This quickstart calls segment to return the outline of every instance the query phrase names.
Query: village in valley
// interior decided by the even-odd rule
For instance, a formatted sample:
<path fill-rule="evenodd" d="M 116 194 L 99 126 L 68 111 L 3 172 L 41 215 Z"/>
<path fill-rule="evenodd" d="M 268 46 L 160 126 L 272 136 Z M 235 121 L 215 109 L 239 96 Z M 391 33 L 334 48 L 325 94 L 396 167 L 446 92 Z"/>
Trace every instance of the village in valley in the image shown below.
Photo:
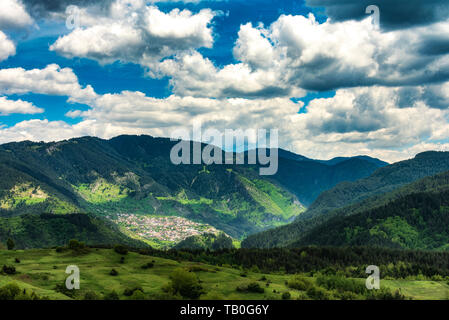
<path fill-rule="evenodd" d="M 191 236 L 199 235 L 207 233 L 212 233 L 217 234 L 218 230 L 211 226 L 194 222 L 185 218 L 173 216 L 153 216 L 134 214 L 123 214 L 117 214 L 116 222 L 122 227 L 142 238 L 148 240 L 155 240 L 175 242 L 179 242 Z"/>

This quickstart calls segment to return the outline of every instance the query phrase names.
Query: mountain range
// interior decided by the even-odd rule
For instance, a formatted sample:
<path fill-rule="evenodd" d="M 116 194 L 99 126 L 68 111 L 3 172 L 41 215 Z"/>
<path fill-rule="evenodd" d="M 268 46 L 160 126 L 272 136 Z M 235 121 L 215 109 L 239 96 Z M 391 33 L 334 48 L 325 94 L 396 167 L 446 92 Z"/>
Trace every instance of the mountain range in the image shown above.
<path fill-rule="evenodd" d="M 127 238 L 145 242 L 153 246 L 169 247 L 191 236 L 223 232 L 234 239 L 242 239 L 248 235 L 289 223 L 301 216 L 308 206 L 323 192 L 343 181 L 355 181 L 368 176 L 388 163 L 368 157 L 340 158 L 328 161 L 314 160 L 279 149 L 279 171 L 273 176 L 258 176 L 259 165 L 173 165 L 170 160 L 170 151 L 177 142 L 169 139 L 146 136 L 120 136 L 109 140 L 87 137 L 48 143 L 27 141 L 0 145 L 0 216 L 3 220 L 0 230 L 0 238 L 15 234 L 18 225 L 38 214 L 50 214 L 61 215 L 77 213 L 84 213 L 96 221 L 112 222 Z M 28 241 L 24 238 L 17 242 L 22 246 L 39 246 L 38 235 Z M 40 243 L 55 245 L 66 239 L 62 237 L 60 241 Z M 103 240 L 86 237 L 87 242 Z M 68 219 L 63 224 L 71 223 Z"/>

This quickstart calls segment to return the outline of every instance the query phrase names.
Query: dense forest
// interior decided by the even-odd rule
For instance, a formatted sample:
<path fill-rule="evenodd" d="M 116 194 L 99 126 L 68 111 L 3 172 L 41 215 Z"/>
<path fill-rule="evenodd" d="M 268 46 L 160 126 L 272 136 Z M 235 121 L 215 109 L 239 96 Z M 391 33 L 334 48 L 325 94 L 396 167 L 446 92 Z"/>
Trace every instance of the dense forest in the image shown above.
<path fill-rule="evenodd" d="M 307 272 L 315 273 L 319 272 L 330 275 L 339 273 L 349 277 L 366 278 L 366 266 L 375 265 L 380 267 L 382 277 L 403 278 L 421 275 L 429 277 L 436 275 L 449 276 L 449 252 L 440 252 L 421 250 L 404 250 L 369 247 L 344 247 L 340 248 L 321 246 L 323 247 L 308 246 L 299 248 L 249 249 L 228 249 L 216 251 L 204 250 L 178 250 L 160 251 L 152 249 L 142 249 L 136 250 L 141 254 L 161 257 L 181 261 L 192 261 L 221 266 L 226 265 L 239 266 L 245 269 L 252 269 L 267 273 L 281 271 L 291 274 Z"/>
<path fill-rule="evenodd" d="M 397 163 L 381 168 L 368 177 L 354 182 L 345 182 L 340 184 L 328 191 L 323 192 L 305 213 L 299 216 L 293 223 L 256 234 L 250 236 L 242 242 L 242 247 L 254 247 L 265 248 L 287 246 L 300 239 L 308 232 L 330 219 L 358 213 L 382 206 L 392 201 L 413 193 L 427 192 L 444 190 L 449 188 L 449 173 L 442 173 L 449 170 L 449 152 L 427 152 L 418 155 L 413 159 Z"/>
<path fill-rule="evenodd" d="M 447 249 L 449 242 L 449 198 L 449 191 L 435 193 L 414 193 L 375 209 L 342 218 L 336 217 L 313 229 L 290 246 L 298 246 L 306 244 L 342 246 L 364 245 L 384 247 L 416 249 Z"/>

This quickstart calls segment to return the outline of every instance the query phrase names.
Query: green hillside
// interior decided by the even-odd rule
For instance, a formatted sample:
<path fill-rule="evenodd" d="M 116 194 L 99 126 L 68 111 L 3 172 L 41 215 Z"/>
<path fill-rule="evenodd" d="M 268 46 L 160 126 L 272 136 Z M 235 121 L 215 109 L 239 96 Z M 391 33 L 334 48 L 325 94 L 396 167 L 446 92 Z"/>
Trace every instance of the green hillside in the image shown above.
<path fill-rule="evenodd" d="M 250 234 L 289 223 L 301 214 L 320 192 L 342 181 L 352 181 L 370 174 L 384 163 L 365 159 L 346 159 L 335 164 L 323 163 L 280 150 L 279 173 L 271 178 L 258 175 L 258 165 L 173 165 L 169 158 L 171 148 L 177 143 L 166 139 L 143 136 L 121 136 L 110 140 L 87 137 L 52 143 L 32 142 L 9 143 L 0 146 L 0 217 L 13 217 L 18 215 L 47 213 L 62 214 L 77 212 L 87 212 L 115 223 L 129 236 L 160 247 L 173 246 L 171 238 L 176 239 L 199 235 L 207 230 L 217 229 L 236 239 L 241 239 Z M 192 229 L 191 234 L 183 232 L 168 236 L 174 222 L 162 219 L 162 217 L 178 217 L 185 230 Z M 149 224 L 154 224 L 154 230 L 147 229 Z M 142 217 L 154 217 L 152 221 Z"/>
<path fill-rule="evenodd" d="M 349 215 L 386 204 L 392 200 L 411 193 L 424 191 L 445 189 L 444 185 L 447 184 L 447 178 L 444 174 L 440 176 L 422 180 L 406 187 L 406 185 L 423 178 L 449 170 L 449 152 L 427 152 L 418 155 L 413 159 L 393 164 L 379 169 L 370 176 L 353 182 L 344 182 L 329 190 L 322 193 L 306 212 L 296 219 L 293 223 L 250 236 L 242 242 L 242 247 L 259 247 L 264 248 L 286 246 L 293 242 L 297 241 L 309 231 L 334 217 Z"/>
<path fill-rule="evenodd" d="M 404 185 L 425 177 L 430 176 L 449 170 L 449 152 L 426 152 L 417 155 L 414 159 L 399 162 L 379 169 L 368 177 L 352 182 L 348 182 L 342 183 L 331 189 L 322 193 L 309 208 L 307 213 L 304 218 L 320 215 L 324 215 L 335 209 L 343 207 L 353 203 L 356 203 L 373 196 L 390 192 Z"/>
<path fill-rule="evenodd" d="M 0 260 L 4 266 L 0 272 L 0 300 L 28 299 L 75 300 L 120 300 L 169 299 L 235 300 L 273 300 L 288 299 L 311 300 L 422 299 L 447 299 L 449 292 L 447 254 L 406 251 L 368 250 L 361 248 L 350 250 L 323 248 L 304 248 L 300 250 L 243 251 L 235 250 L 211 254 L 204 251 L 193 254 L 179 251 L 168 253 L 154 251 L 126 252 L 119 253 L 111 249 L 88 248 L 82 251 L 66 249 L 0 250 Z M 382 277 L 380 290 L 367 290 L 365 286 L 365 264 L 375 260 L 380 265 Z M 68 276 L 65 271 L 68 265 L 77 266 L 80 271 L 80 290 L 66 290 L 65 283 Z"/>
<path fill-rule="evenodd" d="M 449 220 L 449 171 L 436 176 L 423 179 L 382 197 L 373 199 L 353 208 L 352 214 L 345 216 L 336 214 L 335 217 L 316 227 L 292 244 L 292 246 L 300 246 L 306 244 L 343 246 L 363 245 L 412 249 L 445 250 L 449 248 L 449 231 L 447 227 Z M 348 209 L 347 214 L 352 212 Z"/>
<path fill-rule="evenodd" d="M 136 240 L 130 238 L 121 233 L 116 225 L 110 222 L 84 214 L 57 215 L 49 214 L 33 215 L 28 214 L 9 218 L 0 218 L 0 243 L 5 243 L 10 238 L 14 240 L 16 248 L 22 249 L 29 248 L 46 248 L 65 245 L 70 239 L 79 239 L 89 245 L 102 245 L 121 244 L 140 247 L 145 247 L 145 244 Z"/>

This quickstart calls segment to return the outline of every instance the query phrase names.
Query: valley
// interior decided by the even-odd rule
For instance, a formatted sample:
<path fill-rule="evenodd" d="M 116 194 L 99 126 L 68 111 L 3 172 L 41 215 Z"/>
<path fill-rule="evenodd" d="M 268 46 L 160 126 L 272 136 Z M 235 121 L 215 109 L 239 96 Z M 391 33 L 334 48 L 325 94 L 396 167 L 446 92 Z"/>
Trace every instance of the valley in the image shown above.
<path fill-rule="evenodd" d="M 176 143 L 168 139 L 145 136 L 121 136 L 108 140 L 86 137 L 50 143 L 24 142 L 0 145 L 0 217 L 10 218 L 27 214 L 63 214 L 83 213 L 114 222 L 131 238 L 139 239 L 159 248 L 172 247 L 189 237 L 209 233 L 223 232 L 237 242 L 252 234 L 292 222 L 306 210 L 306 206 L 322 191 L 342 181 L 353 180 L 366 176 L 386 164 L 378 160 L 360 157 L 334 160 L 327 162 L 311 160 L 280 149 L 279 155 L 280 166 L 278 174 L 271 177 L 258 176 L 258 165 L 173 165 L 169 160 L 170 150 Z M 180 224 L 180 230 L 173 230 L 172 224 Z"/>

